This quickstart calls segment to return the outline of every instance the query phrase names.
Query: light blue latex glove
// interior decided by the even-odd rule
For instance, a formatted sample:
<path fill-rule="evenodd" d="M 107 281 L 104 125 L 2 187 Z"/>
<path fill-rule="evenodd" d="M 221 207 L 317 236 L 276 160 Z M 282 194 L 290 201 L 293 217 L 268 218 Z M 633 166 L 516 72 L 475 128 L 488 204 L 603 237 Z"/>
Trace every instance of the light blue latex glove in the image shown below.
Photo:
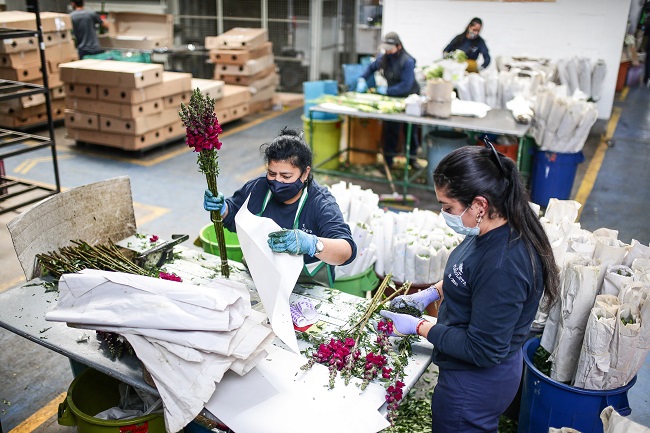
<path fill-rule="evenodd" d="M 364 93 L 368 91 L 368 87 L 365 79 L 363 78 L 359 78 L 357 81 L 357 83 L 355 91 L 359 93 Z"/>
<path fill-rule="evenodd" d="M 286 253 L 294 255 L 307 254 L 313 257 L 316 251 L 316 246 L 318 238 L 316 236 L 297 229 L 290 230 L 283 230 L 269 233 L 268 238 L 268 244 L 273 252 L 280 253 Z"/>
<path fill-rule="evenodd" d="M 378 94 L 385 95 L 387 94 L 387 86 L 378 86 L 376 89 L 376 91 Z"/>
<path fill-rule="evenodd" d="M 392 321 L 394 329 L 397 335 L 417 335 L 417 324 L 424 319 L 416 317 L 406 314 L 396 313 L 385 310 L 381 310 L 380 315 Z"/>
<path fill-rule="evenodd" d="M 228 208 L 222 193 L 218 193 L 216 198 L 209 189 L 206 189 L 204 195 L 204 209 L 207 211 L 211 211 L 220 212 L 221 216 L 224 216 Z"/>
<path fill-rule="evenodd" d="M 434 285 L 433 285 L 428 288 L 413 294 L 404 295 L 398 296 L 391 300 L 390 305 L 392 307 L 410 306 L 416 308 L 420 311 L 424 311 L 430 304 L 440 299 L 440 296 Z"/>

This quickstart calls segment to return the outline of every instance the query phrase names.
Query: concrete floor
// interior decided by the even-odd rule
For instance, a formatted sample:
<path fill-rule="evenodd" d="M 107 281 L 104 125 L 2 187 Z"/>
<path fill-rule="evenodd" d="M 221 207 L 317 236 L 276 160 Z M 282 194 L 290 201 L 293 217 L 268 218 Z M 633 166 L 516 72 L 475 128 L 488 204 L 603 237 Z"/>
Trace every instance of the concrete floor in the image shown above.
<path fill-rule="evenodd" d="M 130 175 L 138 231 L 154 234 L 166 239 L 177 233 L 189 234 L 192 241 L 209 220 L 202 208 L 202 197 L 205 181 L 196 166 L 196 156 L 180 142 L 139 155 L 98 147 L 80 147 L 65 138 L 65 128 L 56 129 L 61 186 L 69 188 L 121 175 Z M 647 244 L 650 240 L 650 229 L 647 225 L 649 171 L 650 115 L 648 109 L 648 89 L 637 88 L 630 91 L 625 100 L 615 104 L 623 110 L 614 135 L 615 146 L 607 149 L 603 164 L 592 190 L 587 192 L 581 222 L 589 231 L 601 227 L 618 229 L 622 240 L 628 243 L 633 237 Z M 74 432 L 74 428 L 58 426 L 56 420 L 57 403 L 63 398 L 72 378 L 67 359 L 0 328 L 0 419 L 5 433 L 40 432 Z M 224 126 L 223 147 L 220 152 L 221 172 L 219 178 L 219 189 L 227 195 L 264 170 L 259 149 L 261 144 L 273 138 L 283 126 L 302 128 L 302 108 L 281 112 L 267 112 Z M 25 280 L 14 252 L 5 224 L 18 214 L 9 213 L 0 217 L 0 292 Z M 47 152 L 43 151 L 5 161 L 7 174 L 52 185 L 51 165 L 47 161 Z M 629 392 L 632 419 L 650 427 L 650 406 L 648 402 L 650 386 L 650 366 L 648 360 L 639 374 L 638 382 Z M 584 149 L 586 161 L 580 165 L 572 195 L 586 193 L 582 183 L 606 125 L 598 122 Z M 427 190 L 410 191 L 419 198 L 421 207 L 439 210 L 434 195 Z M 390 193 L 388 184 L 352 181 L 380 193 Z M 324 178 L 322 184 L 340 179 Z"/>

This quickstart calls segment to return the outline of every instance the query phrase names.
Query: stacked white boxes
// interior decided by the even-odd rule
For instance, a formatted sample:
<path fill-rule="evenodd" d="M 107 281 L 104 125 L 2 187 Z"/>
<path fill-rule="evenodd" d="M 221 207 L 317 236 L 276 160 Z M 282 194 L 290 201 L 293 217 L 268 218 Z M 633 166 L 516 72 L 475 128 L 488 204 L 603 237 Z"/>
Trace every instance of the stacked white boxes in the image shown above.
<path fill-rule="evenodd" d="M 72 25 L 69 15 L 50 12 L 41 12 L 41 19 L 47 67 L 46 71 L 52 98 L 52 114 L 54 120 L 64 119 L 64 99 L 65 95 L 63 83 L 60 78 L 60 64 L 79 59 L 72 38 Z M 0 79 L 43 85 L 43 74 L 37 36 L 23 38 L 0 40 Z M 34 126 L 48 121 L 44 93 L 0 102 L 0 127 L 16 128 Z M 36 30 L 35 14 L 20 11 L 0 12 L 0 27 L 13 29 Z"/>
<path fill-rule="evenodd" d="M 65 82 L 66 96 L 65 104 L 66 108 L 65 117 L 68 136 L 77 141 L 115 147 L 125 150 L 141 150 L 183 137 L 185 132 L 178 113 L 181 102 L 188 102 L 192 87 L 192 78 L 190 73 L 164 72 L 162 65 L 154 64 L 87 59 L 61 65 L 61 78 Z"/>
<path fill-rule="evenodd" d="M 279 81 L 272 49 L 272 43 L 268 41 L 268 33 L 266 29 L 236 27 L 218 36 L 210 36 L 205 38 L 205 45 L 210 54 L 210 60 L 215 64 L 214 79 L 222 80 L 228 85 L 245 86 L 251 94 L 249 105 L 249 112 L 254 113 L 271 107 L 274 94 Z"/>

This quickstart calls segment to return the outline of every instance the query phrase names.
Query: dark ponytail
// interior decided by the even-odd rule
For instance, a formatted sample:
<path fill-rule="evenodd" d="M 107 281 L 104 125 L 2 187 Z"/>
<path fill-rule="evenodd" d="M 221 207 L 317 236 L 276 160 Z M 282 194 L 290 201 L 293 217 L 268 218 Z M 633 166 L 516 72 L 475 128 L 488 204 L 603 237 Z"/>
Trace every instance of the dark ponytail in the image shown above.
<path fill-rule="evenodd" d="M 502 217 L 507 219 L 512 230 L 517 233 L 517 238 L 522 238 L 527 249 L 535 272 L 535 254 L 540 257 L 545 288 L 544 307 L 550 307 L 559 296 L 559 275 L 549 240 L 538 218 L 529 205 L 529 195 L 514 162 L 501 154 L 480 146 L 467 146 L 458 149 L 445 156 L 435 170 L 433 176 L 435 187 L 444 191 L 446 195 L 461 202 L 467 206 L 471 205 L 475 197 L 482 196 L 488 201 L 488 218 Z"/>

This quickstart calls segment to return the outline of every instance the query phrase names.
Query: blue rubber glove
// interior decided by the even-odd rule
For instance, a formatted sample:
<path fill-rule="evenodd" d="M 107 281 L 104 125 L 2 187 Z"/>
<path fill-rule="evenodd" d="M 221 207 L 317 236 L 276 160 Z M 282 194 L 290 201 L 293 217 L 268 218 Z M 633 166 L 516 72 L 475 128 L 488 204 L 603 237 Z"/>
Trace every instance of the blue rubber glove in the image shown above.
<path fill-rule="evenodd" d="M 307 254 L 313 257 L 316 251 L 316 246 L 318 238 L 316 236 L 297 229 L 285 230 L 269 233 L 268 238 L 268 244 L 273 252 L 280 253 L 286 253 L 294 255 Z"/>
<path fill-rule="evenodd" d="M 359 78 L 357 81 L 357 83 L 355 91 L 359 93 L 364 93 L 368 91 L 368 87 L 365 79 L 363 78 Z"/>
<path fill-rule="evenodd" d="M 398 296 L 390 301 L 390 306 L 393 307 L 410 306 L 416 308 L 420 311 L 424 311 L 430 304 L 440 299 L 440 295 L 434 285 L 433 285 L 428 288 L 413 294 Z"/>
<path fill-rule="evenodd" d="M 386 318 L 391 320 L 393 323 L 394 330 L 397 331 L 397 335 L 417 335 L 417 325 L 424 319 L 405 314 L 391 312 L 387 310 L 381 310 L 380 315 Z"/>
<path fill-rule="evenodd" d="M 379 86 L 376 88 L 376 92 L 377 94 L 386 95 L 387 93 L 387 86 Z"/>
<path fill-rule="evenodd" d="M 220 212 L 221 216 L 224 216 L 228 208 L 222 193 L 218 193 L 216 198 L 209 189 L 206 189 L 204 195 L 204 209 L 207 211 L 211 211 Z"/>

